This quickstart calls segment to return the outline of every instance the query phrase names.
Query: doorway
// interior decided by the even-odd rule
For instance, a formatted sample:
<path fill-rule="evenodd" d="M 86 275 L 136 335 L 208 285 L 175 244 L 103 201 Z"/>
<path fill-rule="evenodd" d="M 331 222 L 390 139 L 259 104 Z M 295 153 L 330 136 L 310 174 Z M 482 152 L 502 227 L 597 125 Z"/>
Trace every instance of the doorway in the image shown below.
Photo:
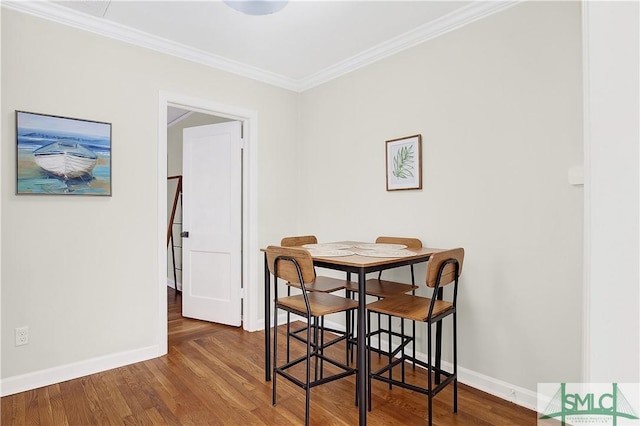
<path fill-rule="evenodd" d="M 252 332 L 261 328 L 258 318 L 258 302 L 260 254 L 257 238 L 257 134 L 258 119 L 255 111 L 219 103 L 209 100 L 165 92 L 161 92 L 159 97 L 158 158 L 158 305 L 158 338 L 160 355 L 167 354 L 167 273 L 168 269 L 166 240 L 167 228 L 167 190 L 168 152 L 167 139 L 168 121 L 167 114 L 169 107 L 215 117 L 229 121 L 240 121 L 243 127 L 242 194 L 243 211 L 242 216 L 242 304 L 243 328 Z"/>

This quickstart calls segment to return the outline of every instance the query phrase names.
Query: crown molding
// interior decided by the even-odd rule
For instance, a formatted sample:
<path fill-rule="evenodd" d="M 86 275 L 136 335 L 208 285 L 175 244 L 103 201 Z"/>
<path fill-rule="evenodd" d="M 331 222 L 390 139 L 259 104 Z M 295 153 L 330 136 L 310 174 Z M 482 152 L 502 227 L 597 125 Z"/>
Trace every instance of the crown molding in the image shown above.
<path fill-rule="evenodd" d="M 2 6 L 11 9 L 54 22 L 114 39 L 207 66 L 290 90 L 298 91 L 299 84 L 296 80 L 216 55 L 179 43 L 156 36 L 116 23 L 79 12 L 69 8 L 46 1 L 1 1 Z"/>
<path fill-rule="evenodd" d="M 310 76 L 298 80 L 235 61 L 159 37 L 100 18 L 94 17 L 48 1 L 1 1 L 1 6 L 34 16 L 159 52 L 293 91 L 302 92 L 331 80 L 427 41 L 520 3 L 523 0 L 509 0 L 505 1 L 475 1 L 469 5 L 445 16 L 371 48 L 363 52 L 320 71 Z"/>
<path fill-rule="evenodd" d="M 301 92 L 322 84 L 343 75 L 383 59 L 454 30 L 518 4 L 525 0 L 509 0 L 505 1 L 475 1 L 467 6 L 391 39 L 358 54 L 348 59 L 335 64 L 299 81 L 298 91 Z"/>

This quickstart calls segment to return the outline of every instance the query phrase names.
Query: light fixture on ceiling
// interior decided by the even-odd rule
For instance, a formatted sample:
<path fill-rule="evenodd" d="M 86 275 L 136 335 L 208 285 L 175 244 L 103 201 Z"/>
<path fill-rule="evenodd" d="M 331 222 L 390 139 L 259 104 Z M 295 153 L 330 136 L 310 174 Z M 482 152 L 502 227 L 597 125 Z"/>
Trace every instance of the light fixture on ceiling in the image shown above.
<path fill-rule="evenodd" d="M 265 15 L 272 14 L 281 10 L 288 4 L 288 0 L 223 0 L 228 6 L 238 11 L 248 15 Z"/>

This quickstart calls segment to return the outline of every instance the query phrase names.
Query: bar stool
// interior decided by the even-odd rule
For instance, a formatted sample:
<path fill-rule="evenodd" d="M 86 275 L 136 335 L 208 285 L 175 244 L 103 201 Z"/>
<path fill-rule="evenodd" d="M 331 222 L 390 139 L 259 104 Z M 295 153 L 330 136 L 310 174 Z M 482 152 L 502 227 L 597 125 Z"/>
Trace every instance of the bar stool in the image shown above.
<path fill-rule="evenodd" d="M 457 311 L 456 307 L 459 276 L 462 270 L 464 255 L 464 248 L 458 248 L 435 253 L 430 259 L 427 266 L 426 285 L 433 290 L 432 297 L 428 298 L 415 295 L 403 294 L 390 297 L 368 304 L 368 322 L 370 323 L 372 313 L 380 313 L 411 320 L 425 322 L 427 326 L 427 362 L 423 362 L 405 354 L 401 347 L 396 348 L 393 352 L 389 353 L 388 364 L 377 371 L 371 371 L 371 350 L 369 350 L 368 396 L 369 410 L 371 410 L 371 380 L 375 379 L 428 395 L 428 415 L 429 425 L 432 425 L 433 397 L 449 384 L 453 383 L 453 412 L 457 414 Z M 426 387 L 406 383 L 403 368 L 401 380 L 394 379 L 392 375 L 392 368 L 406 361 L 411 361 L 427 369 L 427 382 Z M 452 330 L 453 356 L 452 371 L 446 371 L 441 368 L 440 361 L 441 348 L 440 344 L 442 320 L 452 315 Z M 436 352 L 435 367 L 432 363 L 432 325 L 436 325 Z M 444 300 L 443 291 L 444 287 L 453 283 L 453 290 L 449 300 Z M 441 374 L 446 378 L 440 383 Z M 435 373 L 435 387 L 432 372 Z M 399 358 L 393 358 L 400 353 Z"/>
<path fill-rule="evenodd" d="M 346 377 L 352 374 L 356 374 L 358 370 L 324 355 L 322 342 L 319 338 L 318 320 L 329 314 L 341 312 L 347 312 L 357 309 L 358 305 L 356 301 L 328 293 L 307 291 L 307 285 L 313 285 L 316 277 L 311 254 L 304 249 L 270 246 L 266 250 L 268 267 L 271 274 L 277 278 L 274 287 L 275 295 L 274 324 L 277 324 L 278 310 L 281 309 L 305 317 L 309 325 L 306 329 L 306 355 L 288 361 L 284 364 L 278 366 L 277 357 L 277 326 L 274 332 L 273 374 L 272 385 L 272 404 L 276 405 L 276 393 L 277 376 L 280 375 L 305 390 L 305 425 L 309 425 L 310 391 L 313 387 Z M 278 277 L 290 283 L 298 284 L 302 290 L 301 294 L 279 298 L 277 281 Z M 330 363 L 337 368 L 339 372 L 318 378 L 318 361 Z M 288 370 L 293 367 L 303 362 L 305 363 L 305 379 L 301 380 Z M 311 379 L 311 365 L 314 359 L 314 380 Z M 292 337 L 287 333 L 287 341 Z"/>

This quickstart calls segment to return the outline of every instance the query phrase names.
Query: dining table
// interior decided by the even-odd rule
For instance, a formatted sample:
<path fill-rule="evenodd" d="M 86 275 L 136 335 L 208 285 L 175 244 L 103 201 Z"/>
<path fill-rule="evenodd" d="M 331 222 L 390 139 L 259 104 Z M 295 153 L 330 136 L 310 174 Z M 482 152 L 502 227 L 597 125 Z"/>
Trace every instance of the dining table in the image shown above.
<path fill-rule="evenodd" d="M 367 372 L 366 323 L 366 280 L 367 274 L 428 261 L 431 255 L 443 249 L 429 248 L 390 250 L 384 245 L 379 245 L 354 241 L 339 241 L 321 244 L 309 250 L 312 254 L 314 265 L 318 267 L 345 272 L 349 281 L 352 274 L 357 275 L 358 291 L 357 328 L 356 332 L 357 352 L 357 367 L 360 372 Z M 265 285 L 264 289 L 265 315 L 265 381 L 271 381 L 271 333 L 268 326 L 271 320 L 271 276 L 267 262 L 266 249 L 262 249 L 264 255 Z M 367 374 L 358 374 L 356 386 L 359 403 L 359 425 L 366 425 L 367 421 L 366 393 L 367 381 Z M 351 254 L 338 253 L 337 246 Z"/>

